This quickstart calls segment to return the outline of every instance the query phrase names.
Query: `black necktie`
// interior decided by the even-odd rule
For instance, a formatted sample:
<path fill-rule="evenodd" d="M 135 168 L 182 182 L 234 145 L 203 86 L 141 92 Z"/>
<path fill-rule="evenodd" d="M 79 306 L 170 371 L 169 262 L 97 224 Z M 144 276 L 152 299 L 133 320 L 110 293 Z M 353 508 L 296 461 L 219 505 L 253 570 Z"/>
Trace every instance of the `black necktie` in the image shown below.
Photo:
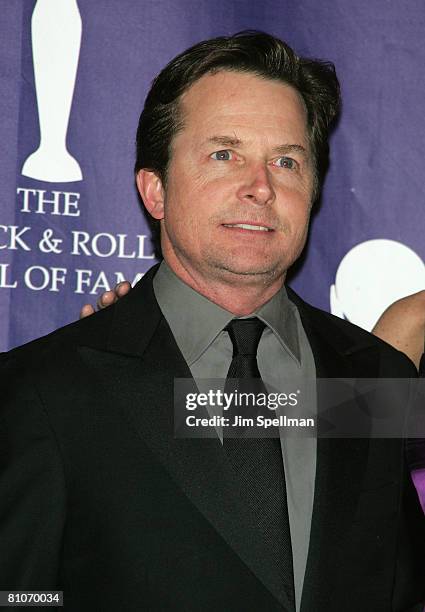
<path fill-rule="evenodd" d="M 250 503 L 250 511 L 254 513 L 258 527 L 263 536 L 266 554 L 265 561 L 279 568 L 282 576 L 282 589 L 286 594 L 291 606 L 289 610 L 295 610 L 294 586 L 292 552 L 287 504 L 285 479 L 279 438 L 224 438 L 224 448 L 241 484 L 249 494 Z M 233 356 L 226 379 L 241 379 L 242 384 L 248 379 L 257 378 L 262 383 L 257 361 L 257 349 L 265 324 L 256 317 L 247 319 L 233 319 L 226 328 L 233 345 Z M 260 390 L 257 380 L 256 391 Z"/>
<path fill-rule="evenodd" d="M 262 321 L 255 317 L 247 319 L 233 319 L 225 328 L 229 335 L 233 346 L 232 360 L 227 375 L 225 389 L 225 393 L 248 393 L 257 395 L 262 392 L 266 393 L 257 364 L 257 350 L 265 325 Z M 234 401 L 228 409 L 226 416 L 233 423 L 236 416 L 241 416 L 245 418 L 256 418 L 258 411 L 255 405 L 248 405 L 243 408 L 238 407 Z M 240 425 L 233 434 L 230 428 L 224 431 L 225 436 L 242 436 L 247 429 Z"/>
<path fill-rule="evenodd" d="M 229 335 L 233 346 L 233 354 L 231 363 L 227 374 L 227 378 L 261 378 L 257 362 L 257 350 L 265 325 L 260 319 L 255 317 L 246 319 L 233 319 L 225 328 Z"/>

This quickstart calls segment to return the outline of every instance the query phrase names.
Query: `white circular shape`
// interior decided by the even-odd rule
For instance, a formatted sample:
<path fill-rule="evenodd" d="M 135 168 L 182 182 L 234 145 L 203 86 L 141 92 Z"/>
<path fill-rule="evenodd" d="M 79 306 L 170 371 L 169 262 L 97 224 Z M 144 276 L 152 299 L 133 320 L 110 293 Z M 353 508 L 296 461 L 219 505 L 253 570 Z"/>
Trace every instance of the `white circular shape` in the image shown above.
<path fill-rule="evenodd" d="M 396 241 L 384 239 L 375 239 L 358 244 L 347 253 L 340 262 L 336 275 L 335 284 L 331 286 L 330 291 L 331 312 L 354 323 L 367 330 L 371 331 L 379 318 L 389 305 L 397 300 L 424 289 L 425 285 L 425 268 L 423 260 L 410 248 L 403 244 Z"/>

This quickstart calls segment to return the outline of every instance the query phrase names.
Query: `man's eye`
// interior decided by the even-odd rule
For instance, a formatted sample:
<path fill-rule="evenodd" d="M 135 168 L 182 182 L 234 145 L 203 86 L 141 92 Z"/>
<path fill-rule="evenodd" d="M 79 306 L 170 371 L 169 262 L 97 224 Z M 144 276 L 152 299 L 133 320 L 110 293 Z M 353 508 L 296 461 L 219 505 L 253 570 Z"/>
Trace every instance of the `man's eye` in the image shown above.
<path fill-rule="evenodd" d="M 289 157 L 283 156 L 275 160 L 274 165 L 275 165 L 282 168 L 286 168 L 291 170 L 295 170 L 297 167 L 297 162 L 293 159 Z"/>
<path fill-rule="evenodd" d="M 228 161 L 232 159 L 233 157 L 232 152 L 228 150 L 220 150 L 211 154 L 211 158 L 218 161 Z"/>

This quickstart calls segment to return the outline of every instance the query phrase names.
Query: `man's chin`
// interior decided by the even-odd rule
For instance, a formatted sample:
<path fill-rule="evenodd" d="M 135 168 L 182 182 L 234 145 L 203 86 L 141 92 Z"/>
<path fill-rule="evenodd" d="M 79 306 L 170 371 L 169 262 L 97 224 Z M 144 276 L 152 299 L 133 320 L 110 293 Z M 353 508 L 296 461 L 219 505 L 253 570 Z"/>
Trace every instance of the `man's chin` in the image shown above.
<path fill-rule="evenodd" d="M 287 270 L 280 265 L 274 265 L 261 263 L 251 264 L 245 261 L 241 262 L 232 261 L 230 262 L 222 262 L 216 266 L 216 272 L 226 279 L 230 282 L 236 282 L 249 284 L 256 283 L 262 283 L 267 284 L 271 281 L 274 281 L 281 276 L 284 277 Z"/>

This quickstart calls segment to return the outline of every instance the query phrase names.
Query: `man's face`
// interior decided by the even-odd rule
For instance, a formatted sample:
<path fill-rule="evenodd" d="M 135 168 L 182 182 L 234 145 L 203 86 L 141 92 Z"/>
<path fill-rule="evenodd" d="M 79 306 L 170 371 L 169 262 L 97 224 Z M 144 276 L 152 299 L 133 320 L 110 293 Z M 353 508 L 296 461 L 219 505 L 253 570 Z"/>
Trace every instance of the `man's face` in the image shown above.
<path fill-rule="evenodd" d="M 298 93 L 292 87 L 251 74 L 224 71 L 211 75 L 202 76 L 181 98 L 181 108 L 184 127 L 173 139 L 163 210 L 160 215 L 162 248 L 165 259 L 178 275 L 191 277 L 197 285 L 213 280 L 232 284 L 261 283 L 267 285 L 283 281 L 286 270 L 297 259 L 306 241 L 313 186 L 313 164 L 307 133 L 305 107 Z"/>

